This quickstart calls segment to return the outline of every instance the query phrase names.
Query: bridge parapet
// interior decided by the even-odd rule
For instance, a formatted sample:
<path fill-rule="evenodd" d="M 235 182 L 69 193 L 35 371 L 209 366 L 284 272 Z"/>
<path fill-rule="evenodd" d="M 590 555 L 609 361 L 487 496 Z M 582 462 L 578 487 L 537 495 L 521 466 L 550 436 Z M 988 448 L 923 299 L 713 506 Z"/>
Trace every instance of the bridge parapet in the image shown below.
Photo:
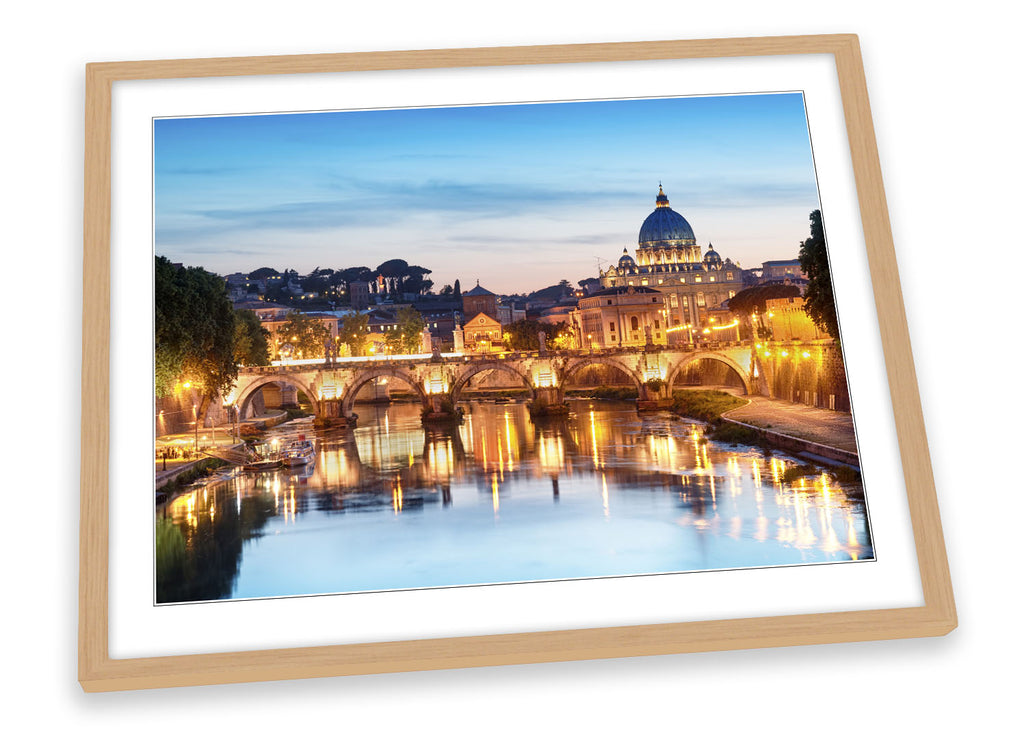
<path fill-rule="evenodd" d="M 489 370 L 503 371 L 521 383 L 535 401 L 541 396 L 545 402 L 564 402 L 565 388 L 575 374 L 590 365 L 605 365 L 623 372 L 636 384 L 641 399 L 648 399 L 648 381 L 661 380 L 668 392 L 689 364 L 702 359 L 714 360 L 725 364 L 739 375 L 748 394 L 753 387 L 754 369 L 750 344 L 723 342 L 696 346 L 667 346 L 587 351 L 514 351 L 439 357 L 391 357 L 329 363 L 295 364 L 240 368 L 235 386 L 225 398 L 225 404 L 237 404 L 243 412 L 256 391 L 270 382 L 298 387 L 313 403 L 318 416 L 349 416 L 358 391 L 370 382 L 378 383 L 383 379 L 396 379 L 411 386 L 426 407 L 437 404 L 439 396 L 453 406 L 472 377 Z"/>

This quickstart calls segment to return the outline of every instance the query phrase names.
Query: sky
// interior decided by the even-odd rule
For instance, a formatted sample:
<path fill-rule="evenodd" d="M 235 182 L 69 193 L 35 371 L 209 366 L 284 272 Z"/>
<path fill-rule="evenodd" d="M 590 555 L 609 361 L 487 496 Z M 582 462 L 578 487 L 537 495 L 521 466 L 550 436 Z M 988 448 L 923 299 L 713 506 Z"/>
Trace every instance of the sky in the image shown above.
<path fill-rule="evenodd" d="M 660 182 L 674 210 L 685 216 L 704 251 L 711 242 L 720 255 L 751 269 L 766 260 L 795 258 L 801 241 L 809 236 L 809 213 L 819 207 L 810 142 L 801 93 L 720 96 L 158 119 L 154 121 L 155 254 L 224 275 L 267 267 L 304 273 L 320 268 L 370 267 L 396 257 L 430 269 L 435 291 L 459 278 L 463 290 L 479 283 L 500 294 L 527 293 L 565 279 L 575 283 L 617 260 L 625 247 L 634 256 L 641 223 L 652 212 Z"/>

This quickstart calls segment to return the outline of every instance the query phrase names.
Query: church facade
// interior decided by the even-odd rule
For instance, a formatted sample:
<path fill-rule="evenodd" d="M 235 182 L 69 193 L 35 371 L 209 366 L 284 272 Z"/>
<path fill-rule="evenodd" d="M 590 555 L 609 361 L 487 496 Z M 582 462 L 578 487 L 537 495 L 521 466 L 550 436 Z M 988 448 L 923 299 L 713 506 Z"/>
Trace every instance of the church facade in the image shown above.
<path fill-rule="evenodd" d="M 655 209 L 644 221 L 640 228 L 635 258 L 630 256 L 625 248 L 617 263 L 599 273 L 603 290 L 632 287 L 655 289 L 664 295 L 661 307 L 669 343 L 690 342 L 705 335 L 704 331 L 721 327 L 711 322 L 708 312 L 743 290 L 742 272 L 739 265 L 721 257 L 709 243 L 707 251 L 703 253 L 697 243 L 691 226 L 683 216 L 671 208 L 663 189 L 659 186 Z"/>

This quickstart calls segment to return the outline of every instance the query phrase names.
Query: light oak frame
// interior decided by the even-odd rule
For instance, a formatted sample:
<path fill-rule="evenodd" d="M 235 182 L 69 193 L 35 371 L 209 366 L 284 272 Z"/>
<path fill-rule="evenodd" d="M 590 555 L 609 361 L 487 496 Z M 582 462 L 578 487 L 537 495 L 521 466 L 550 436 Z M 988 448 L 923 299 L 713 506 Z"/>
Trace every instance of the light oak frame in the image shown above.
<path fill-rule="evenodd" d="M 807 36 L 410 51 L 98 63 L 86 67 L 84 269 L 79 615 L 79 681 L 86 692 L 576 660 L 944 635 L 956 627 L 956 614 L 909 338 L 858 41 L 855 35 Z M 109 416 L 111 102 L 112 82 L 123 80 L 619 61 L 781 55 L 833 54 L 836 64 L 877 311 L 887 316 L 879 325 L 901 456 L 925 604 L 909 608 L 405 641 L 113 660 L 108 652 Z"/>

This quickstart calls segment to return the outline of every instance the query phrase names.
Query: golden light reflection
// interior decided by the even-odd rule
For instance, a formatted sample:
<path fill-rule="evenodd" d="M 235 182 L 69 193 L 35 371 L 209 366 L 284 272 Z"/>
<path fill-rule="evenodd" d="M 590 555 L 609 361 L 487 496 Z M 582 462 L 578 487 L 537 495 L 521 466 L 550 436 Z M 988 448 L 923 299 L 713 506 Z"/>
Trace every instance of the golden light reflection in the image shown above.
<path fill-rule="evenodd" d="M 591 454 L 593 461 L 594 468 L 602 468 L 603 466 L 599 450 L 599 435 L 598 426 L 596 423 L 595 413 L 592 409 L 589 414 L 590 422 L 591 446 Z M 604 440 L 603 433 L 601 439 Z"/>
<path fill-rule="evenodd" d="M 405 490 L 415 491 L 419 511 L 418 489 L 427 489 L 426 499 L 438 501 L 437 510 L 449 509 L 450 501 L 442 508 L 439 489 L 454 477 L 463 485 L 479 477 L 490 488 L 496 525 L 504 493 L 507 518 L 529 492 L 523 480 L 577 475 L 583 488 L 593 488 L 600 471 L 601 508 L 591 507 L 591 514 L 610 519 L 610 488 L 631 490 L 617 506 L 617 516 L 633 513 L 630 499 L 654 500 L 661 493 L 669 494 L 676 525 L 743 543 L 744 555 L 762 545 L 767 551 L 751 553 L 759 560 L 772 560 L 767 548 L 780 545 L 807 562 L 871 557 L 861 496 L 823 470 L 789 481 L 783 481 L 787 467 L 802 462 L 705 440 L 699 425 L 662 425 L 657 421 L 611 420 L 597 401 L 563 424 L 532 425 L 521 402 L 476 410 L 476 423 L 469 412 L 457 434 L 413 429 L 398 404 L 385 412 L 377 410 L 375 424 L 357 429 L 355 434 L 322 441 L 312 476 L 291 470 L 255 475 L 238 474 L 221 482 L 193 488 L 173 498 L 160 512 L 171 515 L 189 541 L 194 534 L 205 538 L 211 525 L 220 527 L 242 517 L 244 496 L 261 495 L 279 516 L 276 524 L 297 525 L 298 501 L 311 510 L 320 500 L 304 495 L 323 489 L 339 509 L 349 503 L 343 495 L 350 488 L 384 493 L 377 502 L 386 517 L 388 505 L 396 516 L 403 512 Z M 574 502 L 571 492 L 562 503 Z"/>
<path fill-rule="evenodd" d="M 394 484 L 392 495 L 392 505 L 395 514 L 401 513 L 403 506 L 403 491 L 400 479 L 396 477 Z"/>

